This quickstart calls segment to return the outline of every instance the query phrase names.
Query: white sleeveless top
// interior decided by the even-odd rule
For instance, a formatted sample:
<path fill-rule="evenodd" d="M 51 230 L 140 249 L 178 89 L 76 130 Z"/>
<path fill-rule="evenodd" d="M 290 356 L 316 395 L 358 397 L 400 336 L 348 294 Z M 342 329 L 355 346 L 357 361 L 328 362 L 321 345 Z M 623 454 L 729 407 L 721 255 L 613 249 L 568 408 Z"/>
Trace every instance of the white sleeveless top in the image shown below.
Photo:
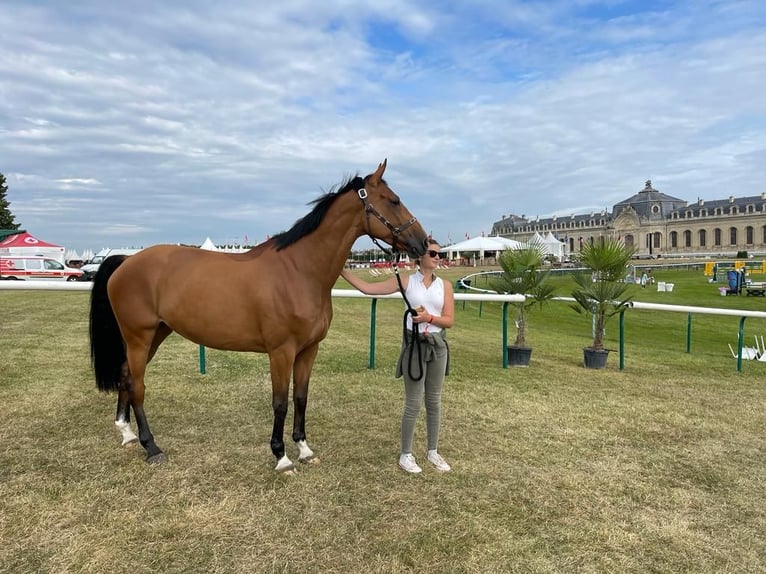
<path fill-rule="evenodd" d="M 444 302 L 444 287 L 442 279 L 435 276 L 430 286 L 426 288 L 423 282 L 424 277 L 420 271 L 418 271 L 409 277 L 406 292 L 406 296 L 412 307 L 416 308 L 421 305 L 425 308 L 428 313 L 439 318 L 442 314 Z M 421 333 L 425 332 L 426 324 L 429 332 L 433 333 L 442 331 L 442 328 L 433 324 L 421 323 L 419 329 Z M 407 316 L 407 329 L 413 330 L 412 317 L 409 313 Z"/>

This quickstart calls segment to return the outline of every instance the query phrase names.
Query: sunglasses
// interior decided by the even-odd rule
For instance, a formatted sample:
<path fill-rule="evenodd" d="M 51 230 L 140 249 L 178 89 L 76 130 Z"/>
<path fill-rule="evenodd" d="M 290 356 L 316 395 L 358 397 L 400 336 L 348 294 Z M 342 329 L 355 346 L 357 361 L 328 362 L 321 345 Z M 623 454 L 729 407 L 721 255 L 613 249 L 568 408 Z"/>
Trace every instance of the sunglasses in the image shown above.
<path fill-rule="evenodd" d="M 426 253 L 432 258 L 436 258 L 440 256 L 440 254 L 438 251 L 430 250 Z"/>

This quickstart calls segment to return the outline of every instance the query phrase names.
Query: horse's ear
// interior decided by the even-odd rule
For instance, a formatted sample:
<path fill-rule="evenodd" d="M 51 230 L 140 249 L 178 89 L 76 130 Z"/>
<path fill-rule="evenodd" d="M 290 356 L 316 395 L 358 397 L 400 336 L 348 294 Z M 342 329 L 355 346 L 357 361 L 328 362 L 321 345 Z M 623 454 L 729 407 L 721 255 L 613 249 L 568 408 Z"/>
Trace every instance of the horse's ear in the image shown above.
<path fill-rule="evenodd" d="M 376 171 L 372 175 L 370 178 L 371 182 L 375 184 L 379 183 L 379 182 L 383 175 L 385 171 L 387 163 L 387 157 L 378 167 Z"/>

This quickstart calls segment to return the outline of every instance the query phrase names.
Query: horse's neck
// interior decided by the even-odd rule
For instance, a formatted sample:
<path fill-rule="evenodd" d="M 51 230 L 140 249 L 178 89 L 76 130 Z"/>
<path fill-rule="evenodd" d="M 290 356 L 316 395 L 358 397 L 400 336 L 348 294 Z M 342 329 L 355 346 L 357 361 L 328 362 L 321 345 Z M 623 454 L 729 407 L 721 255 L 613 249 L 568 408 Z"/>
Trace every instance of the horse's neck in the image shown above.
<path fill-rule="evenodd" d="M 299 247 L 292 255 L 300 269 L 306 270 L 311 269 L 316 277 L 322 282 L 332 287 L 343 269 L 354 242 L 366 233 L 364 209 L 363 205 L 355 193 L 349 192 L 339 198 L 326 214 L 321 224 L 313 233 L 297 242 L 295 247 Z"/>

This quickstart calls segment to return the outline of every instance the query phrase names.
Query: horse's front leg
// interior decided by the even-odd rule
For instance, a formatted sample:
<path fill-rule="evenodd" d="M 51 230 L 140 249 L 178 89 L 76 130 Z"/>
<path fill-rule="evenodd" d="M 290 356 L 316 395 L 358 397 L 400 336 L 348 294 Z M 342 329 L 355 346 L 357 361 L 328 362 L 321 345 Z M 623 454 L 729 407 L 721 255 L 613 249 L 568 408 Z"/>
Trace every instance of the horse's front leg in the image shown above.
<path fill-rule="evenodd" d="M 285 348 L 269 353 L 270 366 L 272 385 L 272 404 L 274 416 L 273 429 L 270 444 L 271 450 L 277 460 L 276 471 L 288 474 L 295 474 L 295 468 L 292 462 L 285 454 L 284 435 L 284 425 L 288 408 L 289 398 L 289 386 L 294 358 L 294 354 Z"/>
<path fill-rule="evenodd" d="M 292 437 L 299 449 L 299 462 L 306 463 L 318 463 L 319 459 L 307 445 L 305 430 L 305 416 L 308 399 L 308 391 L 310 376 L 318 350 L 318 343 L 302 351 L 296 358 L 293 375 L 294 379 L 293 395 L 294 411 L 294 421 Z"/>

